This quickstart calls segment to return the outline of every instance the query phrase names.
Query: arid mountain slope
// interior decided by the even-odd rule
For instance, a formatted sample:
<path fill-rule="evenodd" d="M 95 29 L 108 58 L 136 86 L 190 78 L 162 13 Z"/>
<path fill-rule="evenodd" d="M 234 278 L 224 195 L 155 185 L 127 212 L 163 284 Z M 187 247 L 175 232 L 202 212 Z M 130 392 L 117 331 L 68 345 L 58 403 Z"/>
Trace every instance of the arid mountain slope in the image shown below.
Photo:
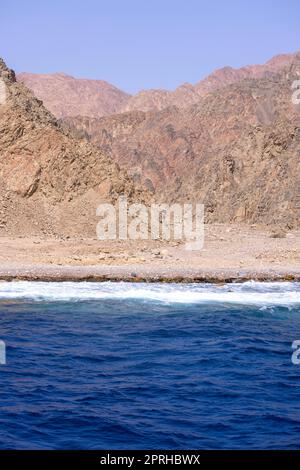
<path fill-rule="evenodd" d="M 103 80 L 95 80 L 79 79 L 63 74 L 38 74 L 22 73 L 17 76 L 18 81 L 23 83 L 32 90 L 37 98 L 42 100 L 46 108 L 58 118 L 80 115 L 94 117 L 98 117 L 119 112 L 122 106 L 127 102 L 131 95 L 129 95 Z"/>
<path fill-rule="evenodd" d="M 292 64 L 299 53 L 291 54 L 286 54 L 275 56 L 264 64 L 260 65 L 251 65 L 237 69 L 230 67 L 225 67 L 215 71 L 199 82 L 194 86 L 188 83 L 179 86 L 175 91 L 159 90 L 144 90 L 133 96 L 121 107 L 121 112 L 127 112 L 135 110 L 146 111 L 161 110 L 169 106 L 185 107 L 198 102 L 200 98 L 209 93 L 228 85 L 236 83 L 246 79 L 250 79 L 267 77 L 271 77 L 282 69 Z"/>
<path fill-rule="evenodd" d="M 276 56 L 262 65 L 251 65 L 237 69 L 226 67 L 215 71 L 194 85 L 187 83 L 183 84 L 173 91 L 159 89 L 143 90 L 132 97 L 110 84 L 102 80 L 77 79 L 62 73 L 54 74 L 41 74 L 23 73 L 18 75 L 17 79 L 33 91 L 36 97 L 42 100 L 47 109 L 58 118 L 82 116 L 97 118 L 117 113 L 129 112 L 136 110 L 145 112 L 163 109 L 170 106 L 185 107 L 196 103 L 206 94 L 231 84 L 237 83 L 245 79 L 269 77 L 291 64 L 298 53 Z"/>
<path fill-rule="evenodd" d="M 97 119 L 79 118 L 68 121 L 70 125 L 84 130 L 97 145 L 112 156 L 119 164 L 127 169 L 135 181 L 140 181 L 161 199 L 166 201 L 193 200 L 205 203 L 207 219 L 218 222 L 244 221 L 299 226 L 300 204 L 300 127 L 300 110 L 292 102 L 292 82 L 300 77 L 300 57 L 296 56 L 292 61 L 267 77 L 247 79 L 231 84 L 204 95 L 195 105 L 183 108 L 171 107 L 158 111 L 147 112 L 135 111 Z"/>
<path fill-rule="evenodd" d="M 140 193 L 136 192 L 132 183 L 110 158 L 83 140 L 78 140 L 63 130 L 59 123 L 43 106 L 24 85 L 16 82 L 14 73 L 0 59 L 0 78 L 4 84 L 6 99 L 0 106 L 0 228 L 2 234 L 26 235 L 35 234 L 58 235 L 76 235 L 95 236 L 97 221 L 95 211 L 99 202 L 114 200 L 121 192 L 139 200 Z"/>

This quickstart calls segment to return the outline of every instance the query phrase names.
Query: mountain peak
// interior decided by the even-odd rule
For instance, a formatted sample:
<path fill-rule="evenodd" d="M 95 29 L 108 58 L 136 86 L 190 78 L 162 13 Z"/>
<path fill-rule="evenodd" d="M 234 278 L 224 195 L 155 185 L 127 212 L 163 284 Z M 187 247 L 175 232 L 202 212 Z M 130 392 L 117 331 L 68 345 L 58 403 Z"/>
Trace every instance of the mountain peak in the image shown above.
<path fill-rule="evenodd" d="M 47 108 L 58 118 L 82 115 L 93 117 L 99 117 L 118 112 L 121 108 L 128 100 L 130 96 L 118 88 L 103 80 L 92 80 L 80 78 L 75 78 L 64 73 L 59 72 L 54 74 L 40 74 L 22 73 L 17 76 L 18 81 L 23 83 L 32 90 L 36 97 L 42 100 Z"/>
<path fill-rule="evenodd" d="M 0 60 L 0 77 L 6 81 L 11 82 L 15 82 L 16 80 L 16 76 L 14 71 L 8 68 L 5 62 L 1 57 Z"/>

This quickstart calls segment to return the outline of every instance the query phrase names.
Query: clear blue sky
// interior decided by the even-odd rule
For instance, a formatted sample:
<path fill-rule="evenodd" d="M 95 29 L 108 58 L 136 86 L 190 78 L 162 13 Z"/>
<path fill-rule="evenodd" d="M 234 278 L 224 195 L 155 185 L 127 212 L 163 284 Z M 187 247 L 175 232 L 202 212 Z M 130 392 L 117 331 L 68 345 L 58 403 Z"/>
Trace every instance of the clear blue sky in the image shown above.
<path fill-rule="evenodd" d="M 24 71 L 44 73 L 63 72 L 79 77 L 104 79 L 129 92 L 133 93 L 143 88 L 165 88 L 172 89 L 184 82 L 195 83 L 216 68 L 228 65 L 236 67 L 252 63 L 261 63 L 277 53 L 300 51 L 300 0 L 106 0 L 11 0 L 1 2 L 0 13 L 0 55 L 6 60 L 7 64 L 18 72 Z"/>

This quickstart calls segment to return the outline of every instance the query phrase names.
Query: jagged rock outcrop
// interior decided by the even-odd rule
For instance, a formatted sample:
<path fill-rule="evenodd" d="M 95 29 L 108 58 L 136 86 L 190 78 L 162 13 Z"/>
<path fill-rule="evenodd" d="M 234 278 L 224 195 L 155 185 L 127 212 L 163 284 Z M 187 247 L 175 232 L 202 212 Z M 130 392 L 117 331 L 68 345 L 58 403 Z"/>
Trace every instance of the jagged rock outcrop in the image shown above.
<path fill-rule="evenodd" d="M 0 79 L 5 90 L 6 100 L 0 104 L 0 225 L 1 233 L 20 235 L 40 234 L 55 235 L 95 235 L 97 221 L 95 212 L 98 204 L 104 201 L 114 201 L 121 193 L 136 201 L 144 197 L 134 186 L 132 182 L 104 152 L 94 147 L 82 139 L 78 139 L 70 134 L 29 90 L 22 83 L 17 83 L 14 72 L 7 68 L 4 62 L 0 59 Z"/>

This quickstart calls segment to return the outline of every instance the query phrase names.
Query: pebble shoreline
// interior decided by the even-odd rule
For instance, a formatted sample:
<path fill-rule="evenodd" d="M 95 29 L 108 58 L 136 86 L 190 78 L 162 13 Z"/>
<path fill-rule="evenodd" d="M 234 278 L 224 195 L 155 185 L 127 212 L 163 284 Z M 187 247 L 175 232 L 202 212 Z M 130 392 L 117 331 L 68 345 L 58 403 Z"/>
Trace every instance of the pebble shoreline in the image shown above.
<path fill-rule="evenodd" d="M 28 266 L 0 267 L 0 280 L 5 281 L 25 280 L 32 281 L 51 281 L 55 282 L 72 281 L 93 281 L 97 282 L 110 281 L 141 282 L 177 282 L 185 283 L 189 282 L 216 283 L 245 282 L 250 280 L 259 281 L 300 281 L 300 270 L 281 271 L 271 270 L 210 270 L 212 271 L 191 268 L 187 269 L 183 268 L 164 268 L 158 267 L 130 265 L 122 266 L 70 266 L 36 265 L 34 266 Z"/>

